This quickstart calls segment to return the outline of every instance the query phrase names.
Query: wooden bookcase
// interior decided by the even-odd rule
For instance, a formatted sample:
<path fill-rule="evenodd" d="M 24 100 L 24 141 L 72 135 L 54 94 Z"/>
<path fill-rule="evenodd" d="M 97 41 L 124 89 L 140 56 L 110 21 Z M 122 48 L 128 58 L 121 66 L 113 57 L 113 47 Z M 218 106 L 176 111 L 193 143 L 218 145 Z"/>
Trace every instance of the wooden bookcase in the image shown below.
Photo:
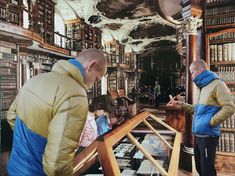
<path fill-rule="evenodd" d="M 68 59 L 68 58 L 60 56 L 55 56 L 57 55 L 50 54 L 43 52 L 33 50 L 29 50 L 20 48 L 19 59 L 20 57 L 21 71 L 20 69 L 21 75 L 21 85 L 23 85 L 27 80 L 36 75 L 42 73 L 50 72 L 53 66 L 58 60 L 63 59 Z"/>
<path fill-rule="evenodd" d="M 6 119 L 6 114 L 17 93 L 17 86 L 18 88 L 17 81 L 17 64 L 18 60 L 17 55 L 17 48 L 16 44 L 2 41 L 0 41 L 0 63 L 1 87 L 1 92 L 0 90 L 1 98 L 0 106 L 1 108 L 1 115 L 2 119 Z"/>
<path fill-rule="evenodd" d="M 133 88 L 135 88 L 135 77 L 134 73 L 129 73 L 128 76 L 128 94 L 131 93 Z"/>
<path fill-rule="evenodd" d="M 37 32 L 46 40 L 44 41 L 50 44 L 54 44 L 54 19 L 55 3 L 51 0 L 37 0 L 36 9 L 37 7 L 37 16 L 38 30 Z"/>
<path fill-rule="evenodd" d="M 134 66 L 135 62 L 135 55 L 137 55 L 133 52 L 125 52 L 124 56 L 125 64 L 127 64 L 129 67 L 130 70 L 131 68 L 132 72 L 135 68 L 135 64 Z"/>
<path fill-rule="evenodd" d="M 120 44 L 117 40 L 111 40 L 113 41 L 109 41 L 104 44 L 105 52 L 109 53 L 111 56 L 111 60 L 114 61 L 115 59 L 116 63 L 120 63 L 120 64 L 124 63 L 124 45 Z M 116 56 L 116 60 L 115 58 Z"/>
<path fill-rule="evenodd" d="M 17 50 L 18 46 L 15 43 L 3 41 L 0 41 L 0 109 L 1 131 L 1 146 L 0 150 L 1 154 L 11 150 L 12 140 L 12 131 L 6 119 L 7 117 L 7 112 L 9 109 L 17 94 L 18 88 L 18 77 L 17 73 L 18 69 L 18 54 Z"/>
<path fill-rule="evenodd" d="M 204 5 L 205 9 L 205 20 L 206 38 L 206 60 L 209 65 L 211 70 L 215 72 L 220 78 L 224 80 L 230 90 L 235 104 L 235 24 L 235 0 L 207 0 Z M 229 172 L 234 173 L 235 171 L 235 114 L 226 120 L 221 124 L 221 131 L 222 133 L 219 142 L 217 150 L 217 157 L 216 161 L 217 169 L 225 172 Z"/>
<path fill-rule="evenodd" d="M 75 51 L 81 51 L 82 45 L 82 32 L 81 27 L 82 29 L 81 20 L 79 19 L 71 21 L 69 21 L 65 22 L 66 26 L 66 33 L 67 37 L 71 38 L 72 39 L 72 43 L 68 43 L 66 44 L 66 48 L 71 49 Z"/>
<path fill-rule="evenodd" d="M 136 53 L 132 51 L 133 52 L 125 52 L 124 56 L 125 64 L 128 66 L 126 67 L 128 68 L 124 69 L 127 74 L 126 73 L 127 79 L 127 92 L 125 92 L 129 95 L 131 92 L 133 90 L 131 89 L 136 87 L 135 84 L 135 79 L 136 81 L 135 76 L 136 76 L 135 72 L 136 66 L 135 67 L 136 59 Z"/>
<path fill-rule="evenodd" d="M 125 90 L 125 79 L 123 74 L 121 72 L 118 77 L 118 90 Z"/>
<path fill-rule="evenodd" d="M 66 27 L 66 31 L 67 37 L 71 38 L 72 39 L 72 43 L 70 47 L 68 42 L 67 47 L 75 51 L 81 51 L 85 49 L 92 48 L 100 49 L 101 47 L 101 41 L 102 33 L 100 29 L 92 27 L 92 26 L 85 23 L 83 19 L 78 18 L 76 19 L 65 21 Z"/>
<path fill-rule="evenodd" d="M 87 92 L 89 104 L 91 103 L 93 98 L 101 95 L 102 91 L 101 93 L 102 89 L 101 91 L 101 80 L 99 80 L 99 81 L 94 83 L 92 87 L 89 89 L 88 90 L 88 94 Z"/>
<path fill-rule="evenodd" d="M 17 25 L 22 25 L 23 20 L 22 15 L 23 17 L 23 8 L 21 8 L 22 3 L 23 5 L 23 0 L 2 0 L 0 3 L 0 20 L 4 21 Z"/>
<path fill-rule="evenodd" d="M 108 90 L 125 90 L 125 82 L 123 74 L 125 67 L 126 64 L 124 56 L 124 45 L 120 44 L 117 40 L 113 40 L 105 43 L 104 44 L 104 48 L 108 62 L 108 68 L 109 66 L 108 72 L 110 72 L 108 79 Z"/>
<path fill-rule="evenodd" d="M 93 30 L 93 47 L 97 49 L 99 49 L 103 46 L 101 46 L 102 35 L 102 31 L 98 28 L 94 27 Z"/>
<path fill-rule="evenodd" d="M 115 90 L 116 92 L 117 88 L 117 75 L 116 71 L 112 72 L 108 77 L 108 90 Z"/>

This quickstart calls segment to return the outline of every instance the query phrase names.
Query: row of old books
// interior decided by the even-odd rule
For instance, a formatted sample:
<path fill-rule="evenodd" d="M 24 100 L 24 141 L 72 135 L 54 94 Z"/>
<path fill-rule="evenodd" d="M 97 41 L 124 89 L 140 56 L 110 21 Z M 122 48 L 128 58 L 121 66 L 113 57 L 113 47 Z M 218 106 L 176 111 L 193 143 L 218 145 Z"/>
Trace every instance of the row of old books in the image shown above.
<path fill-rule="evenodd" d="M 223 7 L 217 7 L 211 8 L 206 10 L 206 15 L 209 15 L 207 16 L 212 15 L 216 15 L 223 14 L 234 13 L 235 12 L 235 8 L 232 6 L 227 6 Z"/>
<path fill-rule="evenodd" d="M 229 66 L 225 67 L 217 67 L 217 71 L 214 72 L 224 81 L 227 82 L 234 82 L 235 80 L 235 76 L 234 71 L 235 73 L 235 67 Z M 232 85 L 227 85 L 230 86 Z"/>
<path fill-rule="evenodd" d="M 17 55 L 16 54 L 12 54 L 3 52 L 0 51 L 0 60 L 7 60 L 16 61 L 17 59 Z M 1 50 L 1 46 L 0 48 Z"/>
<path fill-rule="evenodd" d="M 230 84 L 228 85 L 227 85 L 231 92 L 235 92 L 235 84 Z"/>
<path fill-rule="evenodd" d="M 206 0 L 206 3 L 210 3 L 223 2 L 228 2 L 232 0 Z"/>
<path fill-rule="evenodd" d="M 1 80 L 0 88 L 3 92 L 4 88 L 5 90 L 10 89 L 16 89 L 17 87 L 17 82 L 15 78 L 14 80 L 10 81 L 12 80 L 2 81 Z"/>
<path fill-rule="evenodd" d="M 235 127 L 235 115 L 234 113 L 231 117 L 226 119 L 221 125 L 222 128 L 234 129 Z"/>
<path fill-rule="evenodd" d="M 117 90 L 117 74 L 118 73 L 114 72 L 113 73 L 109 75 L 108 79 L 108 83 L 109 85 L 108 86 L 110 90 Z"/>
<path fill-rule="evenodd" d="M 226 32 L 228 33 L 224 33 L 220 35 L 212 37 L 210 37 L 210 42 L 214 42 L 228 40 L 234 40 L 235 38 L 235 32 Z"/>
<path fill-rule="evenodd" d="M 227 152 L 235 152 L 235 133 L 233 132 L 226 132 L 222 133 L 220 138 L 219 141 L 217 149 L 218 151 Z"/>
<path fill-rule="evenodd" d="M 10 106 L 15 98 L 15 96 L 17 93 L 17 52 L 16 48 L 17 48 L 16 44 L 2 41 L 0 41 L 0 116 L 1 120 L 6 119 L 7 113 L 8 110 Z"/>
<path fill-rule="evenodd" d="M 14 98 L 14 94 L 13 96 L 1 98 L 0 101 L 0 106 L 2 110 L 8 110 L 8 109 L 11 105 L 14 100 L 15 96 Z"/>
<path fill-rule="evenodd" d="M 9 62 L 6 58 L 6 61 L 5 59 L 1 61 L 0 64 L 1 81 L 0 86 L 1 91 L 3 91 L 7 89 L 16 89 L 17 87 L 16 73 L 17 67 L 16 69 L 16 64 L 14 63 Z"/>
<path fill-rule="evenodd" d="M 2 111 L 4 110 L 0 111 L 0 116 L 2 121 L 3 120 L 7 119 L 7 112 L 9 111 Z"/>
<path fill-rule="evenodd" d="M 235 22 L 235 17 L 233 16 L 229 17 L 225 17 L 217 18 L 207 18 L 206 20 L 206 24 L 207 26 L 214 25 L 229 24 L 230 24 Z"/>
<path fill-rule="evenodd" d="M 234 101 L 235 104 L 235 95 L 233 94 L 232 93 L 232 97 Z"/>
<path fill-rule="evenodd" d="M 224 61 L 235 61 L 235 43 L 224 43 L 226 44 L 210 45 L 210 55 L 209 57 L 211 62 Z"/>
<path fill-rule="evenodd" d="M 95 48 L 100 49 L 101 47 L 101 41 L 102 33 L 100 29 L 92 27 L 92 26 L 85 23 L 83 19 L 81 19 L 77 21 L 67 21 L 66 24 L 66 36 L 72 39 L 71 49 L 76 51 L 80 51 L 84 49 L 91 48 Z"/>

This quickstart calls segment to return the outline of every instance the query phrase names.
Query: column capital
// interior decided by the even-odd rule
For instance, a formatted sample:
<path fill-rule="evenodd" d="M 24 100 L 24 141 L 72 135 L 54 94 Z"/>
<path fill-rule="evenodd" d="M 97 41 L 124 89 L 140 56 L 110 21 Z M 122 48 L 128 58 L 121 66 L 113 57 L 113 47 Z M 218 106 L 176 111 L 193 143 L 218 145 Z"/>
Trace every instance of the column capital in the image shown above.
<path fill-rule="evenodd" d="M 27 60 L 24 58 L 22 58 L 21 62 L 23 65 L 27 64 Z"/>
<path fill-rule="evenodd" d="M 33 62 L 33 67 L 34 65 L 35 69 L 40 69 L 41 63 L 35 62 Z"/>
<path fill-rule="evenodd" d="M 35 5 L 37 0 L 31 0 L 32 5 Z"/>
<path fill-rule="evenodd" d="M 186 35 L 197 35 L 197 28 L 201 27 L 202 25 L 202 19 L 201 19 L 198 17 L 189 17 L 188 19 L 184 20 L 182 24 L 184 28 L 184 30 L 186 33 Z"/>

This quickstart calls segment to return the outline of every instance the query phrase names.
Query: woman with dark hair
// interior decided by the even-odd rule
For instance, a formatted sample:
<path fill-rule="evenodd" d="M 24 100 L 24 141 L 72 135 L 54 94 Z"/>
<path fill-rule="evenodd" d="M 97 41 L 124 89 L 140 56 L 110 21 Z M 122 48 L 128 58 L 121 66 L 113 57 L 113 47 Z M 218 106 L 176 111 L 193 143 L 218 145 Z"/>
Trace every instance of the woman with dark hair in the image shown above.
<path fill-rule="evenodd" d="M 100 96 L 95 98 L 94 101 L 94 109 L 96 109 L 96 112 L 94 113 L 96 117 L 96 121 L 98 133 L 98 135 L 101 135 L 112 129 L 111 119 L 113 119 L 113 117 L 109 115 L 114 113 L 113 112 L 115 111 L 115 105 L 111 96 L 107 95 L 102 95 Z"/>
<path fill-rule="evenodd" d="M 86 147 L 92 143 L 98 136 L 106 132 L 111 129 L 110 126 L 110 122 L 108 116 L 108 114 L 113 112 L 115 110 L 115 106 L 111 96 L 107 95 L 102 95 L 95 97 L 89 107 L 89 110 L 86 122 L 82 133 L 80 139 L 79 147 Z"/>

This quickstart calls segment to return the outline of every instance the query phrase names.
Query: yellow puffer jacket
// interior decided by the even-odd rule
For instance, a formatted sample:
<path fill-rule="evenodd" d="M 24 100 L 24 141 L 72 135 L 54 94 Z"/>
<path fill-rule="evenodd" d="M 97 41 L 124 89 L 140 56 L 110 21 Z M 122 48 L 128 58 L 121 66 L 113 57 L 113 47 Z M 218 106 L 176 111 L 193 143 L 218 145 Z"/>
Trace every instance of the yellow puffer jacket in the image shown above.
<path fill-rule="evenodd" d="M 29 80 L 20 90 L 8 113 L 8 121 L 16 134 L 16 127 L 15 127 L 17 119 L 30 131 L 46 139 L 45 150 L 43 154 L 43 169 L 46 175 L 52 176 L 55 175 L 72 175 L 72 162 L 75 152 L 75 150 L 78 145 L 79 139 L 85 123 L 88 111 L 87 92 L 86 94 L 87 86 L 83 83 L 83 78 L 78 68 L 67 61 L 63 60 L 59 60 L 53 67 L 51 73 L 40 74 Z M 15 141 L 15 133 L 14 138 L 13 144 Z M 19 161 L 18 166 L 21 167 Z M 14 151 L 14 144 L 13 149 Z"/>

